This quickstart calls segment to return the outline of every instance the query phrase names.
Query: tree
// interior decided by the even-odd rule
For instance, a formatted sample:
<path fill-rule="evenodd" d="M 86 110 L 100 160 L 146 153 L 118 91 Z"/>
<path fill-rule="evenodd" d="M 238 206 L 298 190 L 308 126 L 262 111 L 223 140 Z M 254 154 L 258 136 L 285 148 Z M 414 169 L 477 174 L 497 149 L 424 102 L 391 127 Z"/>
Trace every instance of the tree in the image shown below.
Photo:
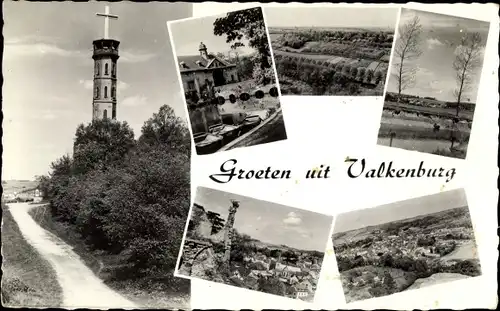
<path fill-rule="evenodd" d="M 150 146 L 161 145 L 172 150 L 176 150 L 185 154 L 189 154 L 191 141 L 189 135 L 189 131 L 184 121 L 180 118 L 176 116 L 174 111 L 169 105 L 163 105 L 156 114 L 155 112 L 152 117 L 143 124 L 142 129 L 142 134 L 139 138 L 138 143 Z"/>
<path fill-rule="evenodd" d="M 74 144 L 74 151 L 73 168 L 75 174 L 84 174 L 94 169 L 105 170 L 121 162 L 125 156 L 135 145 L 134 134 L 132 130 L 126 122 L 118 122 L 107 119 L 95 120 L 87 126 L 80 124 L 77 129 Z"/>
<path fill-rule="evenodd" d="M 366 70 L 366 68 L 365 67 L 361 67 L 358 71 L 358 80 L 364 81 L 363 80 L 365 76 Z"/>
<path fill-rule="evenodd" d="M 467 34 L 461 39 L 461 44 L 457 48 L 455 52 L 456 56 L 455 60 L 453 63 L 453 68 L 456 73 L 457 89 L 454 90 L 454 94 L 457 99 L 456 108 L 456 116 L 460 115 L 459 114 L 461 100 L 464 93 L 470 90 L 471 86 L 472 78 L 474 74 L 474 70 L 480 65 L 481 47 L 482 38 L 479 33 L 473 33 Z"/>
<path fill-rule="evenodd" d="M 375 79 L 375 83 L 378 84 L 381 80 L 383 75 L 381 71 L 377 70 L 374 75 Z"/>
<path fill-rule="evenodd" d="M 392 276 L 389 272 L 386 272 L 384 277 L 384 281 L 383 283 L 384 287 L 388 290 L 392 290 L 395 286 L 396 284 Z"/>
<path fill-rule="evenodd" d="M 253 8 L 227 13 L 226 17 L 217 18 L 213 25 L 214 25 L 213 33 L 218 36 L 226 35 L 226 42 L 229 43 L 234 42 L 231 48 L 234 49 L 245 45 L 240 41 L 244 37 L 248 38 L 249 46 L 257 50 L 260 57 L 260 65 L 261 69 L 265 69 L 271 67 L 269 45 L 269 43 L 265 28 L 263 16 L 261 8 Z"/>
<path fill-rule="evenodd" d="M 401 96 L 401 92 L 405 89 L 412 86 L 415 82 L 417 68 L 408 66 L 410 61 L 419 57 L 422 53 L 420 46 L 421 25 L 418 16 L 416 16 L 401 26 L 398 31 L 399 32 L 398 39 L 396 42 L 394 50 L 394 58 L 395 62 L 394 65 L 395 72 L 392 73 L 396 80 L 398 88 L 398 102 Z"/>
<path fill-rule="evenodd" d="M 207 214 L 207 216 L 209 220 L 212 224 L 212 230 L 211 234 L 215 234 L 219 232 L 224 226 L 224 219 L 220 217 L 220 215 L 221 214 L 210 211 L 208 211 Z"/>
<path fill-rule="evenodd" d="M 268 279 L 261 277 L 258 281 L 258 290 L 266 293 L 284 296 L 286 292 L 286 287 L 284 283 L 280 281 L 278 277 L 271 277 Z"/>
<path fill-rule="evenodd" d="M 350 71 L 350 74 L 352 78 L 355 78 L 357 74 L 358 70 L 356 67 L 352 67 Z"/>
<path fill-rule="evenodd" d="M 373 76 L 373 71 L 372 69 L 368 69 L 365 74 L 366 81 L 369 83 L 371 83 Z"/>

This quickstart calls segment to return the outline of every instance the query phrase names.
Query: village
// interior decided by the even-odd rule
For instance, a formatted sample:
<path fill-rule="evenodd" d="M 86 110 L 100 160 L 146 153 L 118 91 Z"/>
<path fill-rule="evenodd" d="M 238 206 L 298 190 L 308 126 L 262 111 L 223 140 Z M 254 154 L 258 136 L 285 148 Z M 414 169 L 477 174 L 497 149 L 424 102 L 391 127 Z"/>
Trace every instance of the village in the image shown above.
<path fill-rule="evenodd" d="M 438 276 L 443 273 L 453 274 L 458 277 L 476 276 L 480 274 L 480 266 L 476 256 L 474 238 L 472 226 L 467 220 L 468 216 L 467 208 L 457 208 L 435 214 L 399 222 L 395 222 L 334 234 L 333 240 L 337 263 L 346 296 L 350 300 L 382 296 L 409 289 L 419 279 L 425 280 L 432 275 Z"/>
<path fill-rule="evenodd" d="M 240 232 L 233 227 L 235 213 L 239 206 L 239 202 L 233 200 L 227 219 L 223 219 L 220 214 L 210 210 L 206 210 L 204 206 L 194 203 L 185 240 L 182 250 L 178 274 L 195 277 L 248 289 L 305 301 L 312 302 L 316 290 L 322 264 L 324 253 L 316 250 L 304 250 L 281 244 L 265 242 Z"/>
<path fill-rule="evenodd" d="M 282 254 L 279 249 L 266 249 L 259 251 L 250 253 L 249 255 L 244 257 L 242 263 L 234 263 L 234 269 L 232 280 L 236 279 L 244 283 L 247 287 L 255 290 L 259 290 L 259 281 L 262 277 L 266 280 L 277 278 L 284 286 L 284 297 L 299 299 L 306 301 L 312 301 L 316 290 L 320 272 L 322 259 L 300 251 L 292 251 L 297 260 L 295 264 L 285 263 L 280 256 L 277 258 L 265 255 L 266 252 Z M 245 276 L 242 275 L 241 270 L 251 271 Z"/>

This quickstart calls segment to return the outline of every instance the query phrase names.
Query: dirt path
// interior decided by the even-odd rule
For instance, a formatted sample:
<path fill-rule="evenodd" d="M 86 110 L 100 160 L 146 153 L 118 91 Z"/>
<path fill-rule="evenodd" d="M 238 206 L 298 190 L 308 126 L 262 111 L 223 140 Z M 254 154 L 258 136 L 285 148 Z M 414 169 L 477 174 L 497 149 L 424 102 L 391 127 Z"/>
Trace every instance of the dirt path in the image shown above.
<path fill-rule="evenodd" d="M 82 261 L 69 245 L 56 236 L 40 227 L 27 212 L 32 208 L 36 208 L 38 205 L 30 205 L 26 203 L 19 203 L 17 204 L 9 204 L 9 209 L 12 215 L 24 237 L 42 256 L 48 260 L 55 269 L 59 283 L 63 291 L 63 304 L 59 307 L 68 308 L 97 308 L 101 309 L 112 308 L 136 308 L 136 305 L 109 288 L 98 278 L 93 273 Z"/>

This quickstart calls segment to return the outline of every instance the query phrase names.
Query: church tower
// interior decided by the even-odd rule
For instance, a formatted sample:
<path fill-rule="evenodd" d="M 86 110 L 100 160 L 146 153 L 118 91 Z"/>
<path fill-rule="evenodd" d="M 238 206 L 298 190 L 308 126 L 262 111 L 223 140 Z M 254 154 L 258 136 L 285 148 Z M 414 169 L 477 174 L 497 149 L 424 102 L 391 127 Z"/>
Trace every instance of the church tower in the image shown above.
<path fill-rule="evenodd" d="M 115 120 L 117 111 L 117 61 L 119 57 L 118 49 L 120 42 L 109 38 L 109 18 L 117 19 L 118 16 L 109 14 L 109 8 L 107 5 L 104 13 L 96 13 L 96 15 L 105 17 L 104 38 L 93 41 L 94 76 L 93 81 L 93 101 L 92 105 L 93 109 L 93 120 L 100 119 L 110 119 Z"/>

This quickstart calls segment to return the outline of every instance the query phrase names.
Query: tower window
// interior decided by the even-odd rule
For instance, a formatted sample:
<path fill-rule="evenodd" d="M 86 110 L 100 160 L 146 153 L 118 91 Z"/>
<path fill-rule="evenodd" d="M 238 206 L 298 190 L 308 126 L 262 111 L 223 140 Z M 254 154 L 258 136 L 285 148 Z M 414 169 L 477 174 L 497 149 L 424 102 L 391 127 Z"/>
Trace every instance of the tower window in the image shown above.
<path fill-rule="evenodd" d="M 116 89 L 113 85 L 111 93 L 111 97 L 114 99 L 116 96 Z"/>
<path fill-rule="evenodd" d="M 108 63 L 106 63 L 105 66 L 105 75 L 108 75 Z"/>
<path fill-rule="evenodd" d="M 112 75 L 113 77 L 116 76 L 116 65 L 114 62 L 112 65 Z"/>
<path fill-rule="evenodd" d="M 103 112 L 103 119 L 107 119 L 107 111 L 106 108 Z"/>
<path fill-rule="evenodd" d="M 98 61 L 96 64 L 96 75 L 98 76 L 100 73 L 100 64 Z"/>
<path fill-rule="evenodd" d="M 98 98 L 99 98 L 99 88 L 100 87 L 96 86 L 95 91 L 95 96 L 93 97 Z"/>
<path fill-rule="evenodd" d="M 106 85 L 104 88 L 104 98 L 108 98 L 108 89 Z"/>

